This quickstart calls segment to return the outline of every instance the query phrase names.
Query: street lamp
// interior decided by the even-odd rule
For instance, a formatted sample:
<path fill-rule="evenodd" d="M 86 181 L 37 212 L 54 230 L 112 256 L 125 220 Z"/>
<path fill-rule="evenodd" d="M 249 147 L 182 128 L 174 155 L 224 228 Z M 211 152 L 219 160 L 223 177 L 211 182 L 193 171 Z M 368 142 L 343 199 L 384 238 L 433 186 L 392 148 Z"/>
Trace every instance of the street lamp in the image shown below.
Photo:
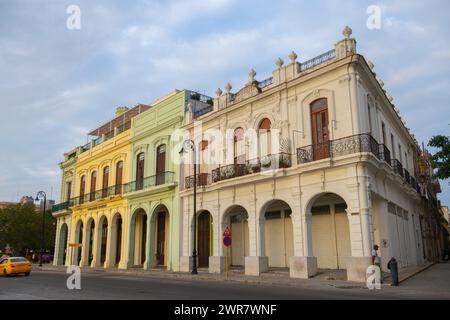
<path fill-rule="evenodd" d="M 193 265 L 192 274 L 198 274 L 197 265 L 197 248 L 196 250 L 197 244 L 197 219 L 196 214 L 197 210 L 196 205 L 197 183 L 197 174 L 196 157 L 196 153 L 195 142 L 190 139 L 184 141 L 182 149 L 179 154 L 187 153 L 191 151 L 195 154 L 193 155 L 194 177 L 194 188 L 193 201 L 194 223 L 194 234 L 193 239 L 194 237 L 193 254 L 192 252 L 193 258 Z"/>
<path fill-rule="evenodd" d="M 42 267 L 42 262 L 43 252 L 45 245 L 45 222 L 46 202 L 46 193 L 43 191 L 41 191 L 37 193 L 37 195 L 35 201 L 43 200 L 44 201 L 43 205 L 42 222 L 42 239 L 40 255 L 40 259 L 39 266 Z"/>

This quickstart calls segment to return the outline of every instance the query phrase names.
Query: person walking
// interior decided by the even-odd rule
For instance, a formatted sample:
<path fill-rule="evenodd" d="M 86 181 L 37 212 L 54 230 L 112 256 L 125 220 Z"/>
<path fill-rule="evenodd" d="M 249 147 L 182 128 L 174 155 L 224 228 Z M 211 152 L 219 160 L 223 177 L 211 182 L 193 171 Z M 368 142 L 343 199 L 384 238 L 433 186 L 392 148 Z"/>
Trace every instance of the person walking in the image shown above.
<path fill-rule="evenodd" d="M 381 257 L 378 254 L 379 246 L 375 244 L 372 251 L 372 264 L 378 267 L 380 271 L 380 282 L 383 283 L 383 277 Z"/>

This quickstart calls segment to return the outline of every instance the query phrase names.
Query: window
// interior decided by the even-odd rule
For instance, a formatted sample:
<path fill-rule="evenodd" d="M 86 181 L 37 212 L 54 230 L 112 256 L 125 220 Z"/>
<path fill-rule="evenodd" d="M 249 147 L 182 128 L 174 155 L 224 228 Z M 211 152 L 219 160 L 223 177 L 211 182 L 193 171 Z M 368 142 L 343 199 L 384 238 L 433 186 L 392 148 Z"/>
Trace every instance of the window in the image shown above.
<path fill-rule="evenodd" d="M 383 141 L 382 139 L 384 145 L 386 145 L 386 127 L 384 122 L 382 122 L 382 137 Z"/>
<path fill-rule="evenodd" d="M 329 158 L 330 155 L 329 150 L 329 131 L 328 129 L 329 125 L 328 108 L 327 99 L 320 99 L 313 102 L 310 107 L 311 111 L 311 128 L 313 151 L 313 157 L 314 161 Z"/>
<path fill-rule="evenodd" d="M 244 129 L 240 127 L 234 130 L 234 143 L 233 147 L 234 161 L 235 164 L 241 164 L 245 163 L 245 158 L 244 137 Z"/>
<path fill-rule="evenodd" d="M 395 147 L 394 138 L 393 134 L 391 134 L 391 144 L 393 155 L 393 159 L 397 158 L 396 157 Z"/>
<path fill-rule="evenodd" d="M 66 183 L 66 201 L 69 201 L 71 197 L 71 192 L 72 184 L 70 181 Z"/>
<path fill-rule="evenodd" d="M 90 201 L 94 201 L 95 199 L 96 181 L 97 177 L 97 173 L 95 170 L 93 173 L 92 171 L 91 177 L 90 194 Z"/>
<path fill-rule="evenodd" d="M 136 174 L 136 190 L 141 190 L 143 187 L 144 173 L 145 155 L 144 153 L 140 153 L 137 157 Z"/>
<path fill-rule="evenodd" d="M 371 134 L 372 134 L 372 120 L 371 109 L 372 109 L 370 105 L 370 103 L 368 103 L 368 110 L 367 108 L 368 112 L 368 133 Z"/>
<path fill-rule="evenodd" d="M 201 150 L 199 151 L 205 151 L 208 147 L 208 141 L 206 140 L 202 140 L 200 143 L 199 149 Z"/>
<path fill-rule="evenodd" d="M 408 171 L 408 161 L 407 152 L 404 153 L 405 159 L 405 167 Z"/>
<path fill-rule="evenodd" d="M 103 198 L 107 196 L 108 192 L 109 180 L 109 166 L 103 169 L 102 189 L 102 196 Z"/>
<path fill-rule="evenodd" d="M 166 153 L 166 145 L 161 145 L 157 148 L 156 171 L 156 185 L 160 185 L 165 183 L 165 173 Z"/>
<path fill-rule="evenodd" d="M 84 174 L 81 178 L 80 183 L 80 190 L 79 195 L 80 193 L 80 198 L 82 198 L 83 197 L 85 193 L 86 177 Z M 81 204 L 82 203 L 82 199 L 80 199 Z"/>
<path fill-rule="evenodd" d="M 399 158 L 401 164 L 403 164 L 403 160 L 402 149 L 400 144 L 398 144 Z"/>
<path fill-rule="evenodd" d="M 123 165 L 123 161 L 119 161 L 116 165 L 116 182 L 115 193 L 116 195 L 121 193 L 122 191 L 122 187 Z"/>
<path fill-rule="evenodd" d="M 258 129 L 259 143 L 260 156 L 266 156 L 270 154 L 271 150 L 271 121 L 266 118 L 261 121 L 261 122 Z"/>

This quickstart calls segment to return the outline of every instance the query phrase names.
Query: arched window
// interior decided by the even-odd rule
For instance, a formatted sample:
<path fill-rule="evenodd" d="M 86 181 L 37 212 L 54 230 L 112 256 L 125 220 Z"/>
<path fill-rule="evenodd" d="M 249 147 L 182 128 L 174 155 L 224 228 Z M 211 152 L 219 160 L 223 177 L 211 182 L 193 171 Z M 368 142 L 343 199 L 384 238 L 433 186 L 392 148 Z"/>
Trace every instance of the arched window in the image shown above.
<path fill-rule="evenodd" d="M 165 183 L 165 173 L 166 153 L 166 145 L 164 144 L 159 146 L 158 146 L 157 150 L 156 165 L 156 185 L 160 185 Z"/>
<path fill-rule="evenodd" d="M 140 153 L 137 157 L 136 170 L 136 190 L 140 190 L 143 188 L 144 176 L 145 155 L 144 153 Z"/>
<path fill-rule="evenodd" d="M 271 154 L 271 122 L 269 119 L 265 118 L 260 123 L 259 128 L 258 126 L 259 145 L 260 157 L 262 157 L 267 156 Z"/>
<path fill-rule="evenodd" d="M 115 193 L 116 195 L 121 194 L 122 190 L 123 178 L 123 161 L 119 161 L 116 165 L 116 178 L 115 189 Z"/>
<path fill-rule="evenodd" d="M 244 129 L 240 127 L 234 130 L 234 146 L 233 150 L 234 158 L 234 163 L 237 164 L 244 164 L 245 162 L 245 156 L 244 135 Z"/>
<path fill-rule="evenodd" d="M 311 104 L 311 123 L 312 133 L 313 155 L 314 160 L 326 159 L 330 156 L 329 151 L 329 137 L 328 126 L 329 122 L 328 113 L 328 104 L 326 98 L 322 98 L 315 101 Z"/>
<path fill-rule="evenodd" d="M 103 169 L 102 187 L 102 197 L 104 198 L 108 196 L 109 178 L 109 166 L 108 166 Z"/>
<path fill-rule="evenodd" d="M 86 184 L 86 177 L 87 176 L 83 175 L 80 180 L 80 190 L 79 194 L 80 198 L 80 203 L 81 205 L 84 201 L 84 199 Z"/>
<path fill-rule="evenodd" d="M 93 171 L 91 175 L 90 193 L 90 201 L 94 201 L 95 199 L 96 184 L 97 176 L 97 172 L 95 171 Z"/>

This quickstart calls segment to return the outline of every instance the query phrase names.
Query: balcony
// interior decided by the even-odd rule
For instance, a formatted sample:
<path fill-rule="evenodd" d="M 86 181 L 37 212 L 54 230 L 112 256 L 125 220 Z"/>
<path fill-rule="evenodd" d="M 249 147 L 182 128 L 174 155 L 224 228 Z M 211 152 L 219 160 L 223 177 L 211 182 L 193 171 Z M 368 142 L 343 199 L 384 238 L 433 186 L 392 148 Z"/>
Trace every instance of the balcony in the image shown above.
<path fill-rule="evenodd" d="M 410 185 L 411 185 L 411 177 L 409 172 L 405 169 L 404 170 L 404 178 L 406 183 Z"/>
<path fill-rule="evenodd" d="M 404 170 L 402 165 L 399 160 L 395 159 L 393 159 L 392 162 L 392 167 L 395 173 L 399 175 L 404 178 Z"/>
<path fill-rule="evenodd" d="M 197 175 L 197 187 L 203 187 L 211 184 L 212 180 L 212 178 L 211 174 L 205 173 L 201 173 Z M 194 187 L 194 176 L 189 176 L 185 178 L 185 189 L 190 189 Z"/>
<path fill-rule="evenodd" d="M 98 190 L 72 199 L 71 201 L 71 205 L 69 206 L 74 206 L 81 205 L 87 203 L 93 202 L 104 199 L 116 196 L 122 195 L 123 186 L 121 185 L 116 185 L 110 187 Z"/>
<path fill-rule="evenodd" d="M 212 182 L 215 183 L 220 181 L 227 180 L 252 174 L 270 170 L 290 168 L 292 166 L 291 155 L 286 153 L 279 153 L 281 154 L 269 155 L 259 158 L 247 161 L 243 164 L 234 164 L 218 168 L 212 171 Z"/>
<path fill-rule="evenodd" d="M 139 191 L 166 184 L 173 183 L 174 181 L 174 172 L 165 172 L 160 174 L 148 177 L 141 180 L 134 181 L 124 185 L 124 194 Z"/>
<path fill-rule="evenodd" d="M 385 144 L 380 144 L 380 155 L 381 159 L 383 159 L 387 164 L 391 165 L 391 156 L 390 151 Z"/>
<path fill-rule="evenodd" d="M 54 213 L 69 209 L 72 205 L 72 200 L 71 200 L 58 204 L 52 206 L 52 212 Z"/>
<path fill-rule="evenodd" d="M 357 153 L 366 152 L 371 153 L 381 160 L 380 147 L 377 141 L 369 134 L 360 134 L 319 144 L 315 144 L 297 149 L 297 158 L 298 164 L 303 164 L 325 159 L 348 155 Z"/>

